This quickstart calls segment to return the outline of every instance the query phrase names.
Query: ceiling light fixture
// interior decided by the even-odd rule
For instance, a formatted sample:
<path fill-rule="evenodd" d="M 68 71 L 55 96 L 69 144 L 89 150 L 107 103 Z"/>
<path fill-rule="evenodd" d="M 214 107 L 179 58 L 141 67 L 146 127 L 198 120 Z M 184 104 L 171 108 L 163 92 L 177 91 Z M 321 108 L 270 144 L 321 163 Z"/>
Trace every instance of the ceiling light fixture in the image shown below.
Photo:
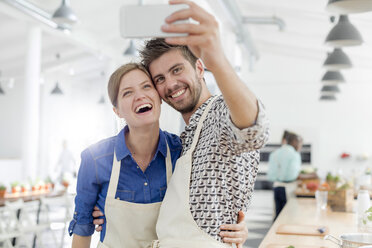
<path fill-rule="evenodd" d="M 352 67 L 352 64 L 348 56 L 343 52 L 341 48 L 335 48 L 333 52 L 332 53 L 328 53 L 327 57 L 323 65 L 323 67 L 327 70 L 329 70 L 334 71 L 342 69 L 348 69 Z"/>
<path fill-rule="evenodd" d="M 325 85 L 321 88 L 321 92 L 324 93 L 330 93 L 334 94 L 335 93 L 339 93 L 340 91 L 339 87 L 336 85 Z"/>
<path fill-rule="evenodd" d="M 71 28 L 70 26 L 65 24 L 66 23 L 58 23 L 53 20 L 52 19 L 52 15 L 49 13 L 32 4 L 31 2 L 24 0 L 4 0 L 2 1 L 13 7 L 34 18 L 51 27 L 55 29 L 63 31 L 67 31 Z"/>
<path fill-rule="evenodd" d="M 5 95 L 5 93 L 1 86 L 1 80 L 0 82 L 0 95 Z M 2 73 L 0 70 L 0 81 L 1 79 Z"/>
<path fill-rule="evenodd" d="M 331 30 L 327 36 L 326 39 L 325 43 L 330 46 L 334 47 L 355 46 L 361 45 L 363 42 L 361 35 L 354 25 L 350 23 L 347 15 L 341 15 L 338 22 Z"/>
<path fill-rule="evenodd" d="M 60 90 L 59 85 L 58 81 L 57 81 L 55 86 L 53 90 L 52 89 L 51 94 L 56 95 L 62 95 L 63 93 L 61 89 Z"/>
<path fill-rule="evenodd" d="M 71 25 L 76 23 L 79 20 L 70 6 L 70 1 L 68 0 L 62 0 L 62 2 L 60 6 L 54 13 L 52 16 L 52 19 L 58 23 L 61 24 L 67 24 Z"/>
<path fill-rule="evenodd" d="M 345 80 L 341 73 L 338 71 L 327 71 L 324 75 L 321 80 L 324 85 L 334 85 L 336 84 L 345 82 Z"/>
<path fill-rule="evenodd" d="M 327 6 L 326 5 L 326 10 L 333 13 L 343 14 L 354 13 L 360 13 L 365 12 L 372 11 L 372 0 L 329 0 Z"/>
<path fill-rule="evenodd" d="M 325 101 L 333 101 L 337 100 L 335 96 L 333 95 L 321 95 L 320 99 L 318 100 Z"/>
<path fill-rule="evenodd" d="M 102 95 L 99 100 L 98 103 L 99 104 L 104 104 L 105 102 L 104 96 Z"/>
<path fill-rule="evenodd" d="M 138 56 L 138 52 L 133 40 L 130 40 L 130 43 L 128 47 L 125 51 L 123 55 L 126 56 Z"/>
<path fill-rule="evenodd" d="M 5 93 L 1 86 L 1 83 L 0 85 L 0 95 L 5 95 Z"/>

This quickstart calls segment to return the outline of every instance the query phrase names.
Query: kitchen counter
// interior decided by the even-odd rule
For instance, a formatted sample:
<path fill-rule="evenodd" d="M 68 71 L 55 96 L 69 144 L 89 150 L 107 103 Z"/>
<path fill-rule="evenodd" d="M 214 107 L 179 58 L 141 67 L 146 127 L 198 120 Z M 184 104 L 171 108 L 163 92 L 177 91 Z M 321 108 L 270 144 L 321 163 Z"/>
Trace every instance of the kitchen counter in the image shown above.
<path fill-rule="evenodd" d="M 270 244 L 292 245 L 296 247 L 296 245 L 302 245 L 332 247 L 339 247 L 328 240 L 323 240 L 323 237 L 319 236 L 289 235 L 276 234 L 277 229 L 281 224 L 316 225 L 328 226 L 330 234 L 337 237 L 344 233 L 350 233 L 357 232 L 357 217 L 356 213 L 336 212 L 331 211 L 329 207 L 325 210 L 317 210 L 315 199 L 309 198 L 295 198 L 288 201 L 288 202 L 278 217 L 261 243 L 259 248 L 265 248 Z"/>

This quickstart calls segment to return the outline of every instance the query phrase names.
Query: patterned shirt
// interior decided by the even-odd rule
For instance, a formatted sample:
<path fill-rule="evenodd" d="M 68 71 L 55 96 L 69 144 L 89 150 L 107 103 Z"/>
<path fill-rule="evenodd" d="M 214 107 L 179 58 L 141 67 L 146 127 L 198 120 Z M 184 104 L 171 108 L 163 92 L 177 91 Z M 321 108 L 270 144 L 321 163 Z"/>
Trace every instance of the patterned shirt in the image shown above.
<path fill-rule="evenodd" d="M 239 210 L 247 211 L 250 201 L 258 169 L 259 159 L 259 149 L 267 142 L 269 134 L 268 123 L 263 105 L 259 102 L 259 111 L 256 123 L 252 126 L 241 130 L 232 123 L 229 110 L 222 96 L 219 96 L 213 104 L 204 122 L 200 135 L 198 143 L 193 154 L 193 161 L 190 182 L 190 208 L 192 216 L 200 228 L 217 240 L 222 241 L 220 236 L 218 235 L 220 231 L 219 227 L 223 224 L 229 224 L 237 222 Z M 197 109 L 190 119 L 189 125 L 185 127 L 185 131 L 180 136 L 183 146 L 183 156 L 190 148 L 198 122 L 207 105 L 212 99 L 211 97 Z"/>

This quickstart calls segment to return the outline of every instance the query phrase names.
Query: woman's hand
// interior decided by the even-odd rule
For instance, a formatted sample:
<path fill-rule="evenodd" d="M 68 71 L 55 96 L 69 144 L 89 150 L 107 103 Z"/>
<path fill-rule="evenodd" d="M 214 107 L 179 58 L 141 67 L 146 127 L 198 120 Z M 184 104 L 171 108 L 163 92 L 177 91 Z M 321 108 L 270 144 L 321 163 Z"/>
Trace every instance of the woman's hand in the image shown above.
<path fill-rule="evenodd" d="M 221 230 L 220 235 L 225 243 L 235 243 L 237 246 L 237 248 L 242 248 L 245 241 L 247 240 L 248 236 L 248 229 L 244 220 L 244 214 L 241 210 L 238 215 L 238 223 L 236 224 L 226 224 L 221 226 L 220 228 Z"/>

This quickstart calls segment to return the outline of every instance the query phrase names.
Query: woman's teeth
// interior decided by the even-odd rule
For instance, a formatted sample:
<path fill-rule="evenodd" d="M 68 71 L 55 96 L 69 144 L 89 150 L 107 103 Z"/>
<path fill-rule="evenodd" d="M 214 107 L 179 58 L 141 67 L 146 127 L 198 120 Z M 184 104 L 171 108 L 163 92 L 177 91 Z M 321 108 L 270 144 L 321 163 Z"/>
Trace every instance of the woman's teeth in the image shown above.
<path fill-rule="evenodd" d="M 174 98 L 178 97 L 184 93 L 185 91 L 185 89 L 183 89 L 181 90 L 176 92 L 176 93 L 170 96 L 173 98 Z"/>
<path fill-rule="evenodd" d="M 135 111 L 137 112 L 135 113 L 142 113 L 148 111 L 146 110 L 150 110 L 152 109 L 152 105 L 147 103 L 145 104 L 143 104 L 137 107 Z"/>

